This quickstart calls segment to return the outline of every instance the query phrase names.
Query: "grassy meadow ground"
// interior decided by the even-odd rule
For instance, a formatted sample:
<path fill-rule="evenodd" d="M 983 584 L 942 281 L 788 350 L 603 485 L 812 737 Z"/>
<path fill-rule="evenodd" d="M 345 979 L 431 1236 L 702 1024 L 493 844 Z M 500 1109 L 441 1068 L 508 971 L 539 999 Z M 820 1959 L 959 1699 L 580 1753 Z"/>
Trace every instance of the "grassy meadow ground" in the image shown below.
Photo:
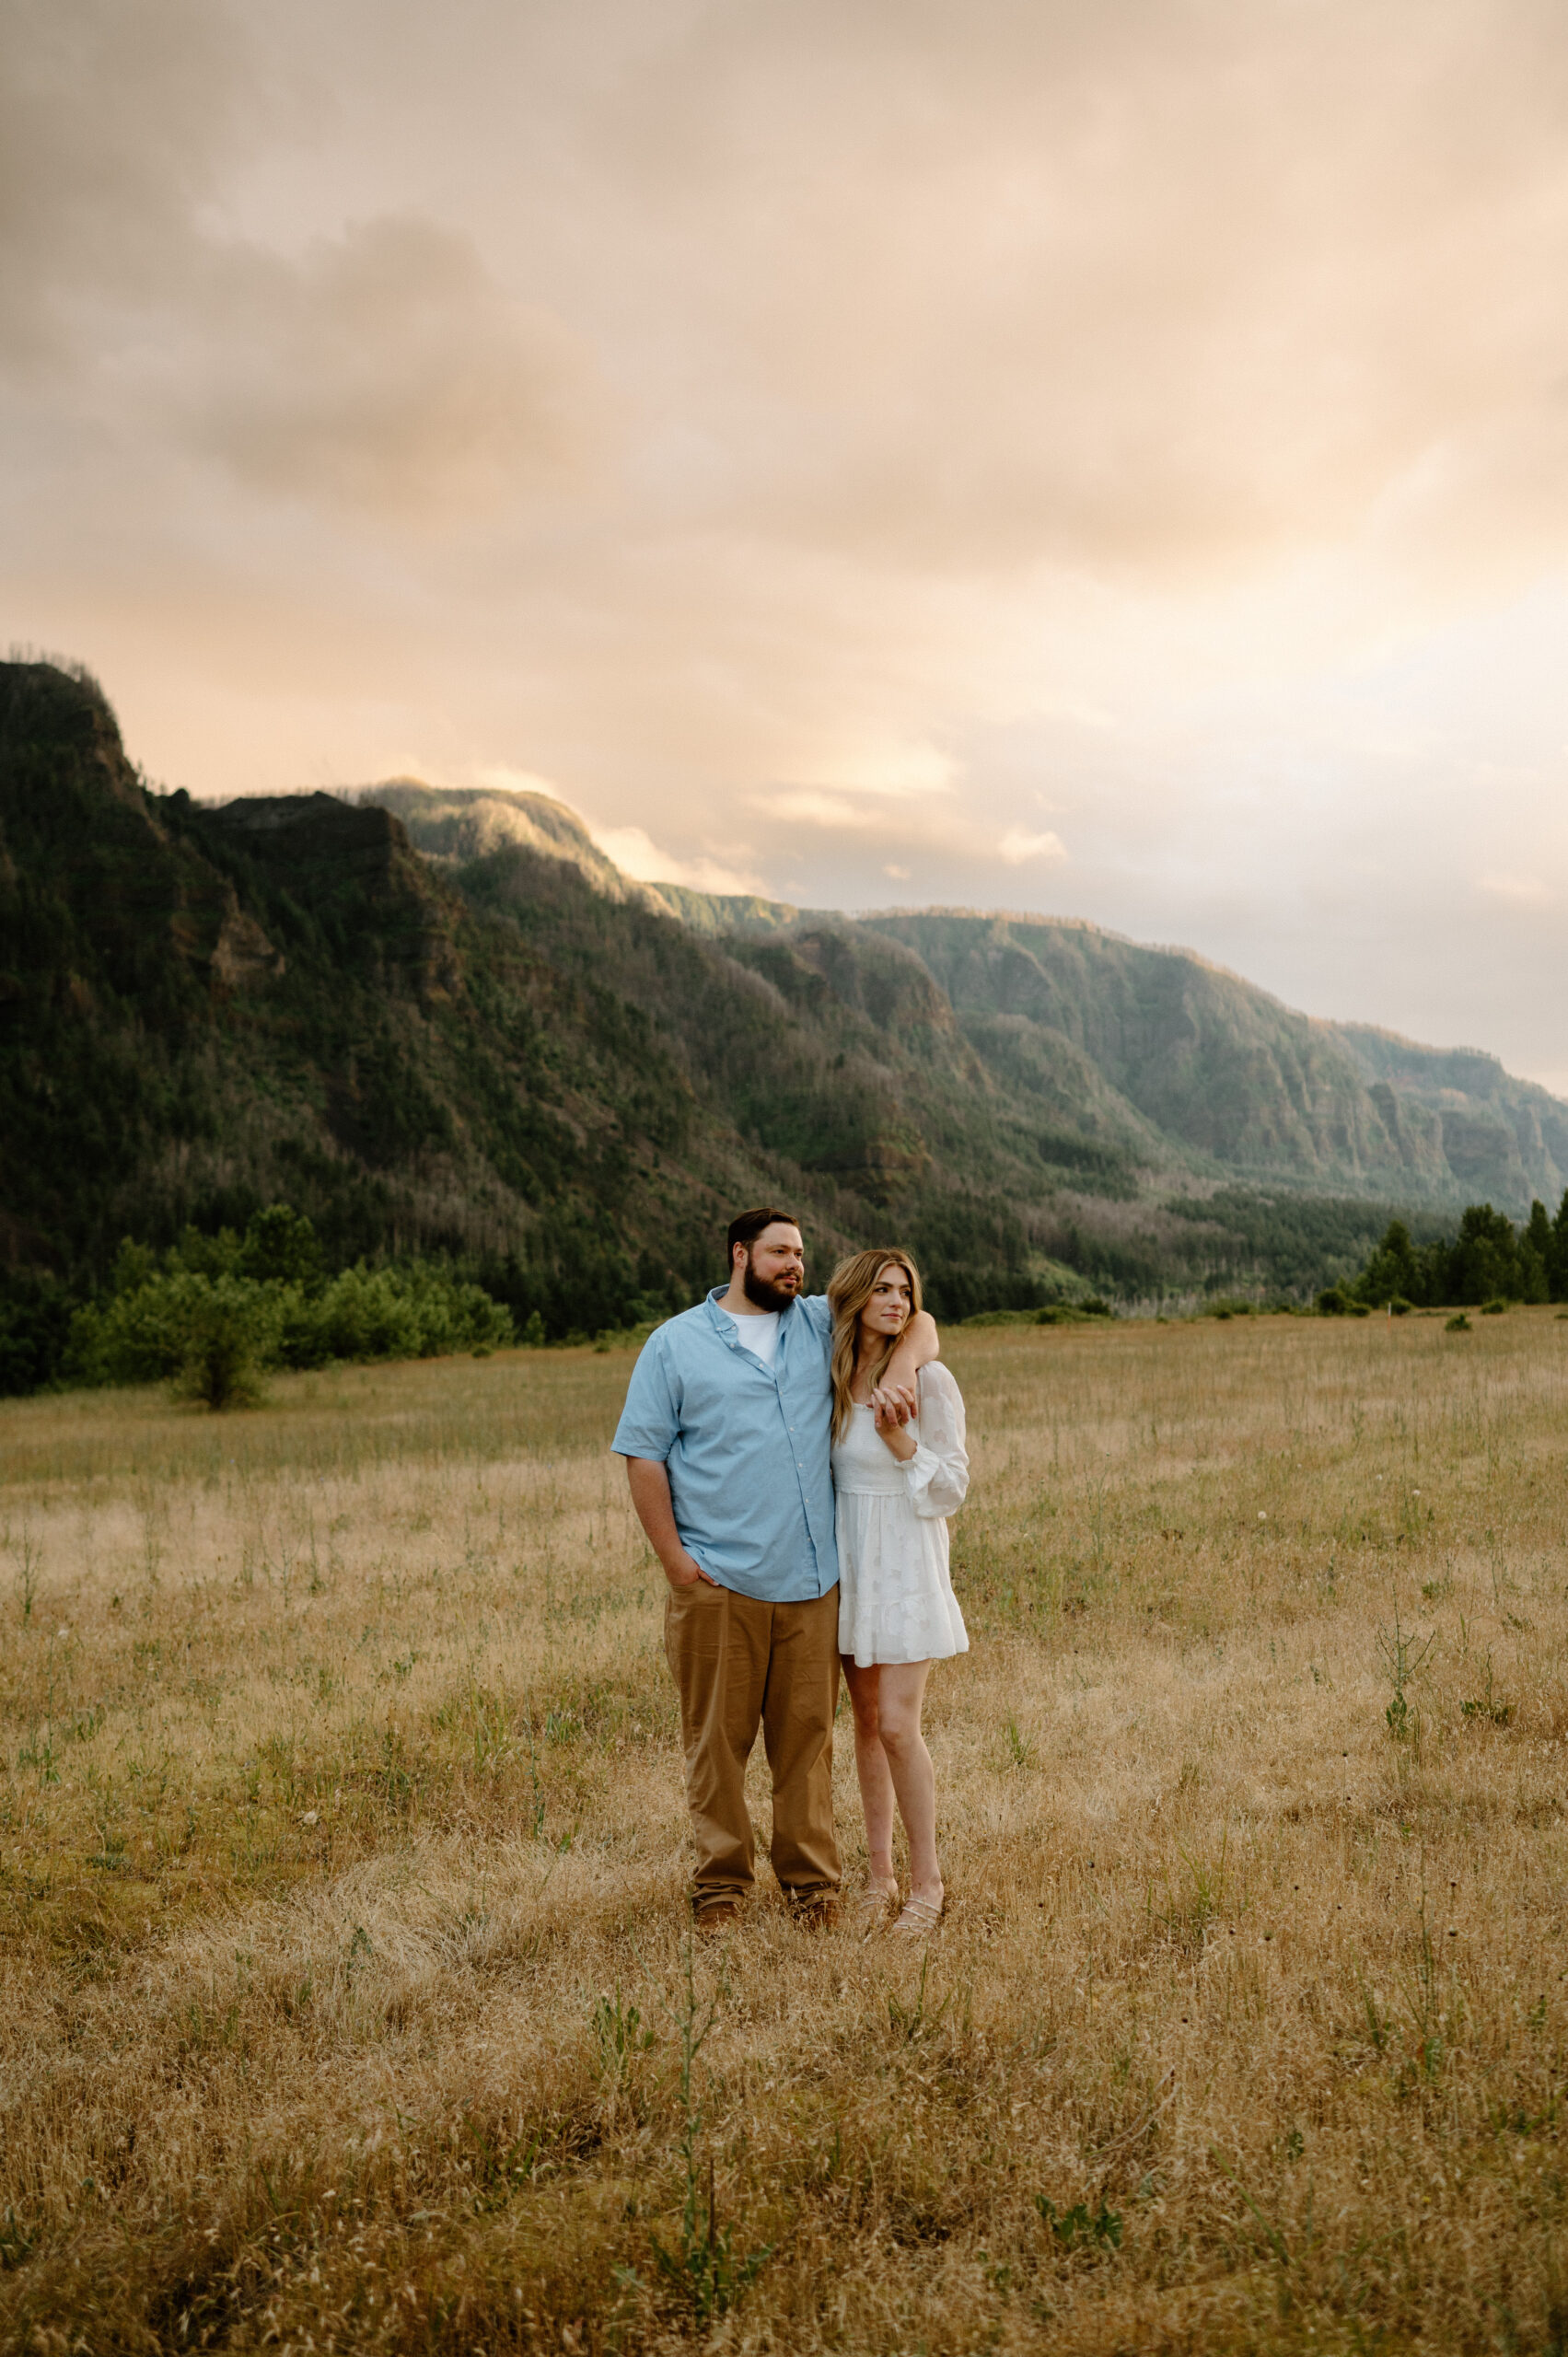
<path fill-rule="evenodd" d="M 930 1709 L 952 1910 L 927 1961 L 795 1928 L 769 1896 L 720 1948 L 690 1948 L 673 1703 L 660 1649 L 661 1585 L 605 1447 L 630 1363 L 623 1353 L 521 1353 L 279 1380 L 261 1411 L 208 1418 L 147 1392 L 45 1399 L 0 1407 L 0 2350 L 47 2352 L 193 2349 L 890 2351 L 1558 2351 L 1568 2348 L 1562 2130 L 1568 2059 L 1566 1324 L 1539 1310 L 1474 1323 L 1272 1320 L 951 1334 L 947 1355 L 969 1400 L 976 1479 L 953 1549 L 974 1651 L 935 1674 Z M 860 1854 L 846 1725 L 837 1768 L 847 1863 Z"/>

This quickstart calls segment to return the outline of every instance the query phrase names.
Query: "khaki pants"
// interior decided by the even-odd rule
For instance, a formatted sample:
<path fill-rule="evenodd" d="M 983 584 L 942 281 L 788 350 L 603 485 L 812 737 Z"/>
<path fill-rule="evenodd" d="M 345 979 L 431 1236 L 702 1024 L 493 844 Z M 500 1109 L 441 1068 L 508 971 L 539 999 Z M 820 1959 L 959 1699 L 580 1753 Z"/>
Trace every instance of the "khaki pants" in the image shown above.
<path fill-rule="evenodd" d="M 773 1826 L 770 1863 L 785 1895 L 799 1901 L 836 1891 L 842 1875 L 831 1812 L 831 1733 L 839 1685 L 838 1588 L 813 1601 L 772 1605 L 702 1582 L 668 1595 L 665 1645 L 680 1703 L 687 1793 L 697 1854 L 691 1889 L 693 1909 L 749 1898 L 754 1886 L 754 1832 L 744 1797 L 745 1769 L 761 1725 L 772 1782 Z"/>

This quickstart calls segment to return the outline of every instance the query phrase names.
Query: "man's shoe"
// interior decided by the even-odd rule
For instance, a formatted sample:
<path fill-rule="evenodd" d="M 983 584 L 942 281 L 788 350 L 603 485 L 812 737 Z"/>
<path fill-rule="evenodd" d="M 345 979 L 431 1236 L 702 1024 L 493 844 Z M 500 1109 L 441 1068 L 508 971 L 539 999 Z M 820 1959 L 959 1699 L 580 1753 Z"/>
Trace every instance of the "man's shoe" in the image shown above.
<path fill-rule="evenodd" d="M 716 1937 L 740 1922 L 743 1910 L 739 1903 L 733 1901 L 717 1901 L 694 1911 L 694 1929 L 699 1935 L 707 1938 Z"/>
<path fill-rule="evenodd" d="M 839 1900 L 836 1894 L 829 1892 L 796 1900 L 791 1905 L 791 1920 L 805 1930 L 819 1933 L 830 1932 L 837 1926 L 840 1915 Z"/>

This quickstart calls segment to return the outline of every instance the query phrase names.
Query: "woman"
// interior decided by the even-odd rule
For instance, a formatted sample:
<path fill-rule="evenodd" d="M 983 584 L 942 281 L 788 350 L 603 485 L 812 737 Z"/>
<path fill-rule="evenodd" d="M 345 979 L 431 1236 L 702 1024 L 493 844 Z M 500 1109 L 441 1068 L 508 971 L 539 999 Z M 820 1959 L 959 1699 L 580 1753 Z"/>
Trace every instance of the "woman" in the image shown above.
<path fill-rule="evenodd" d="M 895 1399 L 880 1384 L 903 1326 L 922 1306 L 919 1273 L 902 1251 L 861 1252 L 838 1267 L 828 1290 L 835 1321 L 831 1367 L 834 1405 L 832 1460 L 840 1576 L 839 1645 L 854 1713 L 856 1762 L 865 1819 L 869 1877 L 859 1909 L 865 1937 L 873 1936 L 897 1909 L 899 1887 L 891 1850 L 895 1799 L 910 1845 L 911 1893 L 890 1933 L 895 1939 L 922 1940 L 939 1922 L 946 1896 L 936 1853 L 934 1768 L 921 1732 L 922 1703 L 931 1662 L 968 1650 L 968 1637 L 949 1578 L 947 1517 L 961 1504 L 969 1486 L 963 1401 L 952 1376 L 937 1363 L 921 1372 L 915 1418 L 900 1426 Z"/>

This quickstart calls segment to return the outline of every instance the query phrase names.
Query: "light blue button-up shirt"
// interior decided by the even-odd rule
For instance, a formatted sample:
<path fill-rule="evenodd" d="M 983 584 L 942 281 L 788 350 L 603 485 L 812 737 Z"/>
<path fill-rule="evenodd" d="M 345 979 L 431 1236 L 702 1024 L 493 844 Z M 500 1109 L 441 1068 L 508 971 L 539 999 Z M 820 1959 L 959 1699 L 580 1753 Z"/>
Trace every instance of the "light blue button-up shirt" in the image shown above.
<path fill-rule="evenodd" d="M 612 1446 L 617 1454 L 665 1462 L 677 1527 L 683 1546 L 715 1583 L 769 1603 L 800 1602 L 826 1595 L 838 1582 L 830 1455 L 831 1400 L 830 1373 L 832 1319 L 826 1295 L 801 1298 L 781 1312 L 777 1351 L 772 1369 L 739 1341 L 735 1319 L 717 1306 L 724 1288 L 715 1288 L 706 1300 L 656 1329 L 639 1354 Z"/>

